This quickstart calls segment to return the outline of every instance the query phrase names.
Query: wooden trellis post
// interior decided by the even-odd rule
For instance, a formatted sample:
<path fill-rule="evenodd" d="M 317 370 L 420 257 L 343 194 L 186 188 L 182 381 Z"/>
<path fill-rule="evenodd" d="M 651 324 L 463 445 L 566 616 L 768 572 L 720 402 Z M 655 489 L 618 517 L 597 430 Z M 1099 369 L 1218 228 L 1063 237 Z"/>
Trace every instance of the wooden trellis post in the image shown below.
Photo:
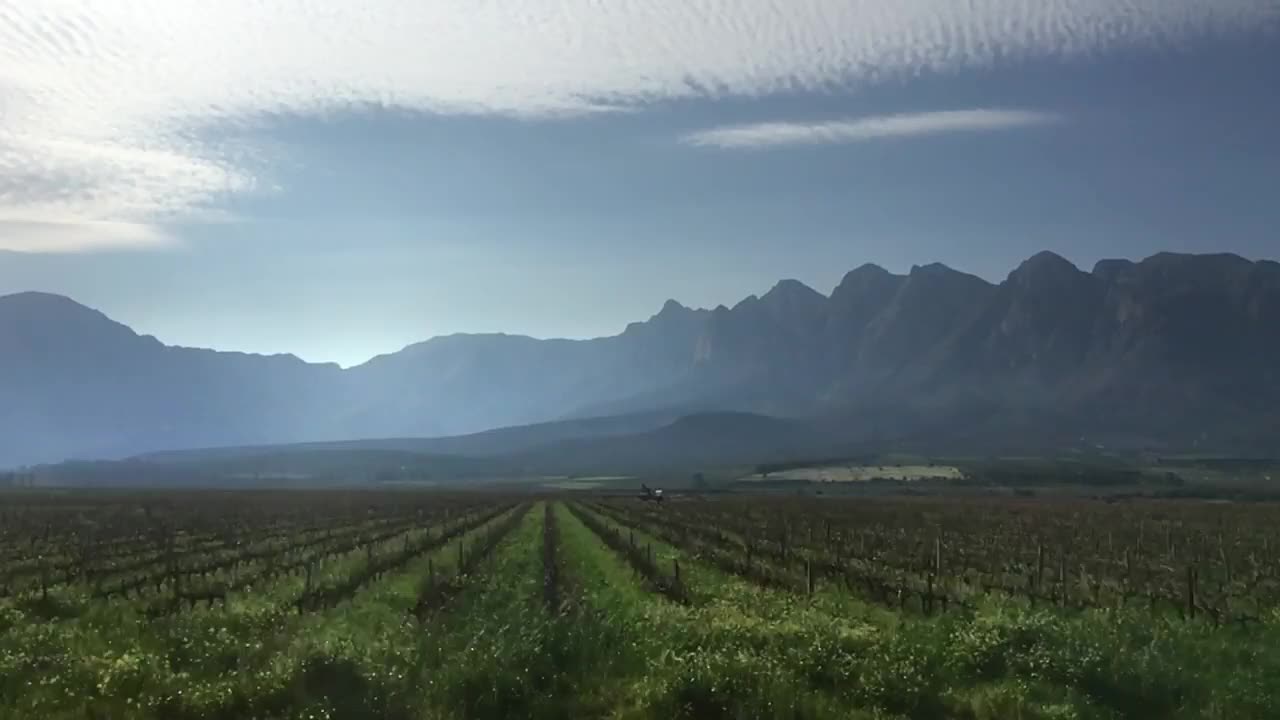
<path fill-rule="evenodd" d="M 1196 614 L 1196 595 L 1197 571 L 1193 565 L 1188 565 L 1186 573 L 1186 608 L 1188 619 L 1194 619 Z"/>
<path fill-rule="evenodd" d="M 1061 553 L 1059 557 L 1058 579 L 1059 593 L 1060 594 L 1059 601 L 1061 607 L 1065 607 L 1067 603 L 1066 568 L 1065 559 L 1065 553 Z"/>
<path fill-rule="evenodd" d="M 1043 543 L 1039 543 L 1037 547 L 1037 562 L 1035 580 L 1035 585 L 1038 591 L 1042 588 L 1045 562 L 1045 555 Z"/>

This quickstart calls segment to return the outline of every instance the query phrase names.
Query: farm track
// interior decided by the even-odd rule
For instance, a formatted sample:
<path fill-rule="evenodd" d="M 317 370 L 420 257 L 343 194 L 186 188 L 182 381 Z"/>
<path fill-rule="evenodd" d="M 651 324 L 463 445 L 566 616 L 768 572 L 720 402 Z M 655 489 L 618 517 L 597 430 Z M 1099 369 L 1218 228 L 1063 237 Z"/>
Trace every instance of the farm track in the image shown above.
<path fill-rule="evenodd" d="M 674 564 L 670 573 L 663 571 L 654 560 L 652 544 L 637 544 L 634 534 L 627 535 L 617 529 L 614 525 L 575 503 L 568 506 L 572 514 L 602 542 L 620 557 L 625 559 L 632 569 L 646 581 L 647 586 L 655 592 L 674 602 L 685 604 L 689 602 L 688 592 L 679 577 L 679 563 Z"/>

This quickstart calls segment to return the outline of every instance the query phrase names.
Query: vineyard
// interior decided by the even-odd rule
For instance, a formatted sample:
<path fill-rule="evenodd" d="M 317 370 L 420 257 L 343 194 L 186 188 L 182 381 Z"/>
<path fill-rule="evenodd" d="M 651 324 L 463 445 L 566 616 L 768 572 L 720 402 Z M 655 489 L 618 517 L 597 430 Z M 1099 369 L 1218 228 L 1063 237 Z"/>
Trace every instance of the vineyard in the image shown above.
<path fill-rule="evenodd" d="M 773 497 L 671 498 L 661 503 L 598 495 L 542 496 L 492 493 L 194 492 L 0 494 L 0 718 L 974 718 L 1277 718 L 1280 708 L 1280 505 L 1142 501 L 891 498 L 836 500 Z"/>

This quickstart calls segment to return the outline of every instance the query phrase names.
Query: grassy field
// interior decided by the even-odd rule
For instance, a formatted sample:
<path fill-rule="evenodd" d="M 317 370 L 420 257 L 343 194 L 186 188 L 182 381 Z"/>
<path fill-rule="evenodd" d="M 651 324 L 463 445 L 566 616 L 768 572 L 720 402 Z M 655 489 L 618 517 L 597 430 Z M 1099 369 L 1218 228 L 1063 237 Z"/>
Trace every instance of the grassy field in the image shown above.
<path fill-rule="evenodd" d="M 664 505 L 582 496 L 460 495 L 389 493 L 25 496 L 0 512 L 0 719 L 35 718 L 1065 718 L 1280 718 L 1280 601 L 1272 542 L 1280 509 L 1140 504 L 1125 510 L 1082 503 L 1043 507 L 1033 504 L 875 503 L 671 500 Z M 1185 607 L 1162 573 L 1167 563 L 1199 571 L 1202 594 Z M 1017 533 L 1026 533 L 1025 553 L 1008 552 Z"/>
<path fill-rule="evenodd" d="M 742 478 L 743 482 L 791 480 L 821 483 L 866 482 L 873 480 L 887 480 L 907 482 L 929 479 L 934 480 L 955 480 L 964 477 L 957 467 L 938 465 L 827 465 L 814 467 L 783 470 L 766 474 L 758 473 Z"/>
<path fill-rule="evenodd" d="M 543 478 L 540 483 L 541 487 L 548 490 L 580 491 L 614 487 L 634 488 L 637 480 L 632 476 L 591 476 L 571 477 L 563 476 L 559 477 Z"/>

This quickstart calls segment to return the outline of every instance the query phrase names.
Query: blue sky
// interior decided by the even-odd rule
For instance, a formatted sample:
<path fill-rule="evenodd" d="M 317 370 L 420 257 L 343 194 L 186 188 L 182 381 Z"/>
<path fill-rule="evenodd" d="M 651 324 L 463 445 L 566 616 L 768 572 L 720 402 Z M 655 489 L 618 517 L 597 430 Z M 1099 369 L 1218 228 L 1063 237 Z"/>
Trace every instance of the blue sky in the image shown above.
<path fill-rule="evenodd" d="M 611 334 L 656 312 L 667 297 L 697 306 L 727 305 L 791 276 L 827 293 L 847 270 L 868 261 L 899 271 L 937 260 L 997 281 L 1029 254 L 1050 248 L 1086 267 L 1101 257 L 1141 257 L 1164 250 L 1280 257 L 1280 5 L 1259 0 L 1046 0 L 843 0 L 621 0 L 605 7 L 585 0 L 415 3 L 384 0 L 365 10 L 320 11 L 315 3 L 221 4 L 129 0 L 116 6 L 74 1 L 40 11 L 0 0 L 0 294 L 33 289 L 64 293 L 166 342 L 354 363 L 439 333 L 492 331 L 575 337 Z"/>

